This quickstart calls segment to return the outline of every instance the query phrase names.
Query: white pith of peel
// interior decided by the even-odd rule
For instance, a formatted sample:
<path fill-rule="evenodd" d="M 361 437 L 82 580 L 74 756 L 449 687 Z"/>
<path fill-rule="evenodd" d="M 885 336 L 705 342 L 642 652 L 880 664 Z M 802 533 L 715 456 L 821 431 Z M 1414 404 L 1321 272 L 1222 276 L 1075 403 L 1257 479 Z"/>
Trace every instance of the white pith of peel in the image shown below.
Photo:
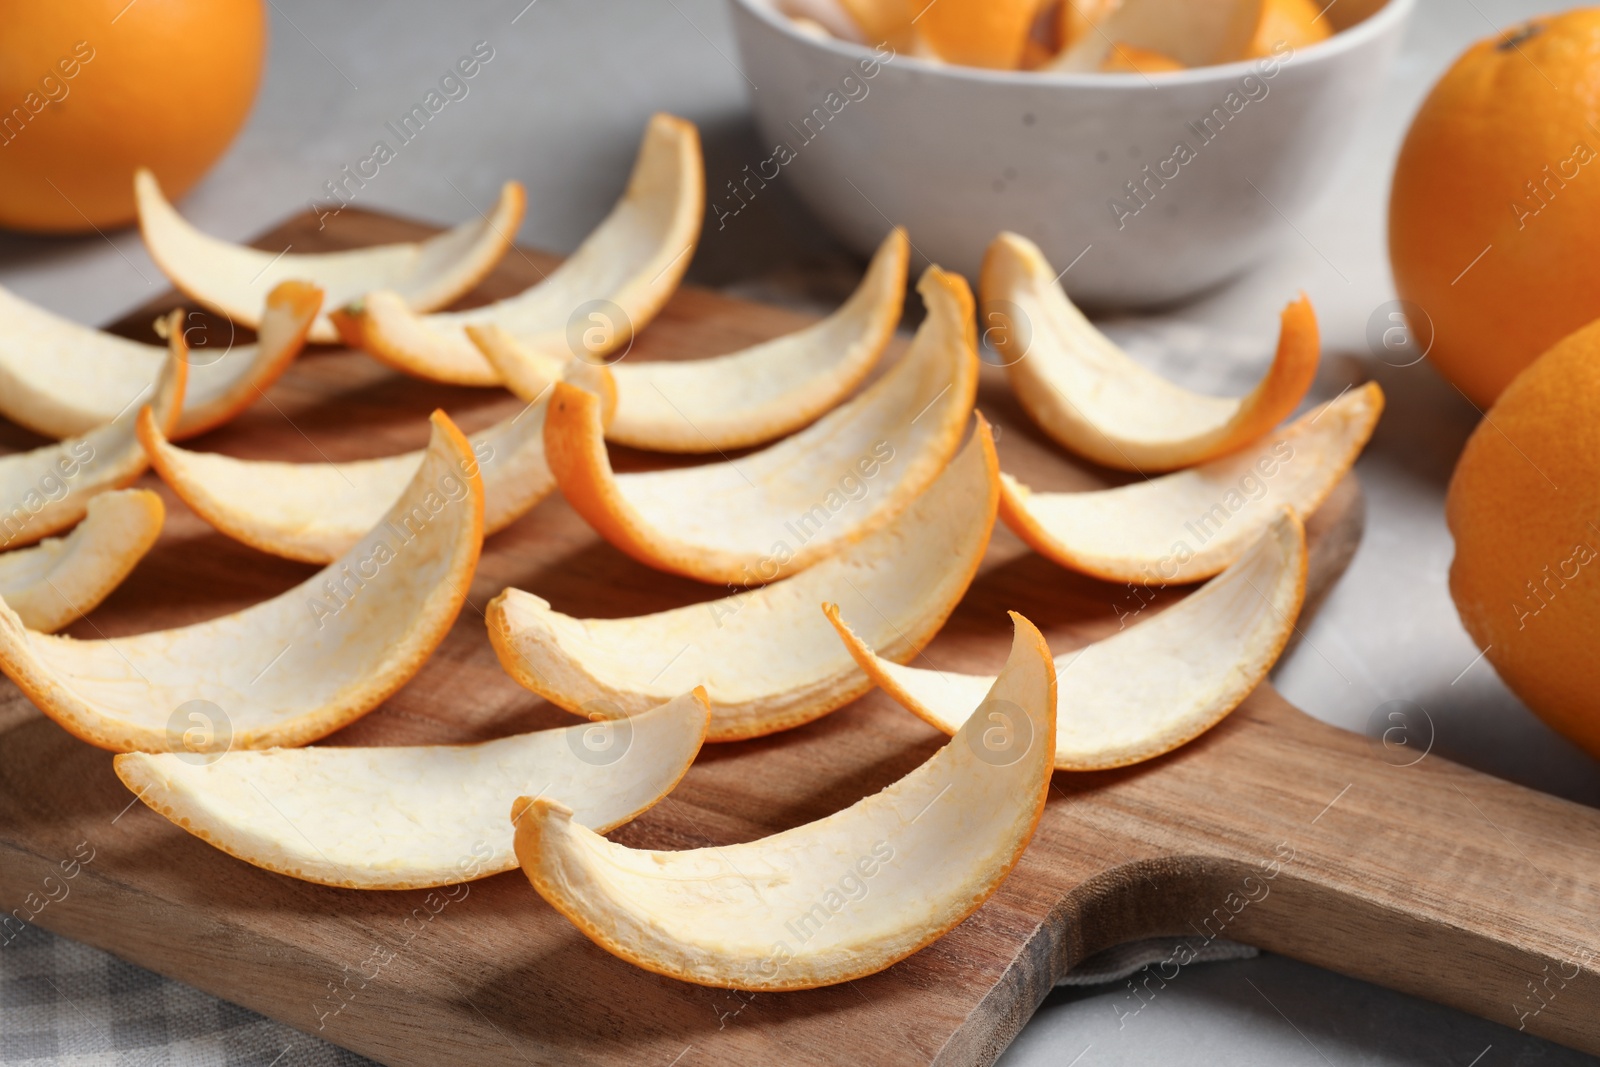
<path fill-rule="evenodd" d="M 426 454 L 421 450 L 379 458 L 338 463 L 296 463 L 244 459 L 177 448 L 165 439 L 152 419 L 139 424 L 139 438 L 159 475 L 193 511 L 226 535 L 267 553 L 306 562 L 327 563 L 337 558 L 377 524 L 411 480 Z M 484 495 L 484 536 L 498 532 L 532 509 L 555 489 L 556 483 L 545 460 L 543 429 L 549 397 L 547 393 L 514 415 L 470 436 L 469 440 L 481 472 Z M 603 414 L 615 405 L 607 368 L 576 361 L 564 369 L 567 380 L 600 396 Z"/>
<path fill-rule="evenodd" d="M 721 452 L 762 444 L 798 430 L 838 405 L 869 373 L 894 335 L 903 304 L 909 247 L 904 231 L 897 228 L 882 242 L 856 292 L 832 315 L 804 329 L 732 353 L 695 360 L 620 361 L 611 366 L 618 390 L 618 413 L 606 431 L 606 440 L 636 448 L 673 453 Z M 540 394 L 559 372 L 563 362 L 525 347 L 504 329 L 492 325 L 472 329 L 475 341 L 511 391 L 526 399 Z"/>
<path fill-rule="evenodd" d="M 168 347 L 136 342 L 65 320 L 0 288 L 0 414 L 42 435 L 59 438 L 76 436 L 111 421 L 125 408 L 129 398 L 156 379 L 167 359 Z M 173 439 L 188 438 L 227 422 L 255 400 L 287 368 L 303 346 L 307 332 L 320 307 L 321 294 L 313 285 L 284 281 L 267 294 L 256 343 L 228 345 L 220 354 L 208 345 L 190 347 L 184 407 Z"/>
<path fill-rule="evenodd" d="M 1013 613 L 1016 632 L 1010 658 L 977 713 L 942 749 L 900 781 L 826 818 L 758 840 L 676 852 L 638 850 L 615 844 L 575 823 L 568 809 L 546 798 L 518 801 L 515 846 L 523 871 L 537 892 L 598 946 L 635 965 L 680 980 L 718 987 L 766 991 L 823 987 L 878 972 L 943 936 L 990 897 L 1017 862 L 1039 823 L 1050 785 L 1056 716 L 1055 670 L 1042 637 L 1027 620 Z"/>
<path fill-rule="evenodd" d="M 1107 490 L 1069 493 L 1035 492 L 1009 475 L 1002 474 L 1001 518 L 1034 550 L 1068 568 L 1111 581 L 1152 585 L 1188 583 L 1218 574 L 1242 555 L 1286 506 L 1303 521 L 1318 508 L 1353 465 L 1374 430 L 1383 407 L 1383 393 L 1376 383 L 1368 382 L 1311 411 L 1245 449 L 1187 470 Z"/>
<path fill-rule="evenodd" d="M 1215 726 L 1245 699 L 1267 674 L 1292 636 L 1305 592 L 1307 556 L 1303 526 L 1286 508 L 1252 547 L 1220 575 L 1174 605 L 1107 638 L 1055 658 L 1058 680 L 1055 768 L 1088 772 L 1136 764 L 1173 750 Z M 950 735 L 962 728 L 994 678 L 904 665 L 880 657 L 849 628 L 832 604 L 828 616 L 859 663 L 880 687 L 924 720 Z"/>
<path fill-rule="evenodd" d="M 979 415 L 973 437 L 940 477 L 895 520 L 818 565 L 787 579 L 715 601 L 632 618 L 583 619 L 561 614 L 536 595 L 508 588 L 485 611 L 489 634 L 504 669 L 521 684 L 570 712 L 604 706 L 629 715 L 656 705 L 676 688 L 704 684 L 713 711 L 708 741 L 731 741 L 796 727 L 835 710 L 871 688 L 871 680 L 852 659 L 818 609 L 823 602 L 838 600 L 863 626 L 863 634 L 889 658 L 908 661 L 938 632 L 970 585 L 988 544 L 999 499 L 998 464 L 989 427 Z"/>
<path fill-rule="evenodd" d="M 671 791 L 689 768 L 703 741 L 708 715 L 702 695 L 692 692 L 621 723 L 588 723 L 465 745 L 283 748 L 229 752 L 213 761 L 187 760 L 175 753 L 124 753 L 114 759 L 117 775 L 144 803 L 185 830 L 237 858 L 290 877 L 343 888 L 400 890 L 449 885 L 510 870 L 517 866 L 506 810 L 516 797 L 534 792 L 565 804 L 582 824 L 603 833 L 636 817 Z"/>
<path fill-rule="evenodd" d="M 1149 474 L 1187 468 L 1241 448 L 1269 433 L 1294 411 L 1315 379 L 1320 352 L 1317 323 L 1309 301 L 1302 297 L 1284 310 L 1278 349 L 1271 368 L 1250 394 L 1242 398 L 1221 398 L 1190 392 L 1141 367 L 1088 321 L 1059 286 L 1057 274 L 1034 243 L 1015 234 L 1003 233 L 988 247 L 981 278 L 981 312 L 1017 397 L 1034 421 L 1062 446 L 1103 466 Z"/>
<path fill-rule="evenodd" d="M 1191 0 L 1122 0 L 1114 4 L 1088 4 L 1095 11 L 1087 20 L 1077 20 L 1076 35 L 1068 47 L 1042 69 L 1077 72 L 1098 71 L 1117 45 L 1127 45 L 1160 53 L 1190 68 L 1230 62 L 1244 56 L 1261 19 L 1263 0 L 1230 0 L 1202 3 Z M 1078 5 L 1069 3 L 1068 10 Z"/>
<path fill-rule="evenodd" d="M 498 327 L 526 348 L 561 363 L 574 356 L 568 326 L 587 303 L 606 300 L 621 312 L 607 311 L 598 327 L 604 338 L 584 350 L 596 362 L 622 348 L 654 318 L 674 292 L 694 254 L 704 212 L 704 178 L 698 131 L 691 122 L 658 113 L 648 123 L 627 190 L 606 218 L 570 257 L 536 284 L 516 296 L 465 311 L 424 314 L 411 302 L 379 285 L 354 303 L 329 302 L 337 309 L 332 316 L 346 343 L 397 369 L 419 377 L 453 384 L 487 386 L 501 384 L 501 377 L 468 336 L 469 328 Z M 588 330 L 587 318 L 578 329 Z"/>
<path fill-rule="evenodd" d="M 141 489 L 105 492 L 90 498 L 84 519 L 65 537 L 47 539 L 33 546 L 0 553 L 0 596 L 30 630 L 51 634 L 90 612 L 121 583 L 160 537 L 165 509 L 156 493 Z"/>
<path fill-rule="evenodd" d="M 0 549 L 13 549 L 29 544 L 75 525 L 86 513 L 90 501 L 98 494 L 128 485 L 147 469 L 147 460 L 134 431 L 144 403 L 157 423 L 170 427 L 176 423 L 183 404 L 188 365 L 187 347 L 181 331 L 182 312 L 175 311 L 164 320 L 169 333 L 167 356 L 156 381 L 131 382 L 120 413 L 108 423 L 50 445 L 0 457 Z"/>
<path fill-rule="evenodd" d="M 114 751 L 171 751 L 178 742 L 171 732 L 174 716 L 194 700 L 211 702 L 216 730 L 185 746 L 251 748 L 301 745 L 326 735 L 371 710 L 412 677 L 447 633 L 463 602 L 478 559 L 482 537 L 482 487 L 468 442 L 442 412 L 436 412 L 427 456 L 382 523 L 333 564 L 279 596 L 225 616 L 179 628 L 105 640 L 76 640 L 30 632 L 12 610 L 0 603 L 0 667 L 42 711 L 80 739 Z"/>
<path fill-rule="evenodd" d="M 545 424 L 546 458 L 568 502 L 613 545 L 650 566 L 709 582 L 754 585 L 796 573 L 842 550 L 893 519 L 938 476 L 958 447 L 975 398 L 978 362 L 970 291 L 960 277 L 931 266 L 918 286 L 929 311 L 904 357 L 874 384 L 800 432 L 748 456 L 681 469 L 617 475 L 610 469 L 598 404 L 591 395 L 558 383 Z M 861 476 L 876 461 L 872 478 Z"/>
<path fill-rule="evenodd" d="M 506 182 L 492 211 L 426 240 L 321 253 L 269 252 L 218 239 L 195 228 L 166 200 L 153 173 L 142 167 L 135 174 L 135 191 L 142 236 L 152 259 L 177 289 L 209 310 L 257 330 L 264 296 L 282 281 L 307 281 L 323 290 L 326 308 L 337 308 L 374 290 L 390 291 L 414 310 L 426 312 L 448 305 L 469 291 L 493 269 L 510 245 L 525 211 L 525 192 L 518 182 Z M 307 336 L 315 343 L 336 343 L 341 338 L 325 313 L 316 318 Z"/>

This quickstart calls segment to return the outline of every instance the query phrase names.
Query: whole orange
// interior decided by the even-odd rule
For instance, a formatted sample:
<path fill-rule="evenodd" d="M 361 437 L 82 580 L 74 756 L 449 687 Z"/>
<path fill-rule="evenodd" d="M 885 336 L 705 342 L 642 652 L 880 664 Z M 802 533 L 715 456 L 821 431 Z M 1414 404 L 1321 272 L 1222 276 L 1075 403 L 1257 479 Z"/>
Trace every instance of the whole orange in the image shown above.
<path fill-rule="evenodd" d="M 1480 408 L 1489 406 L 1516 374 L 1555 342 L 1600 315 L 1600 273 L 1593 269 L 1594 235 L 1600 232 L 1600 9 L 1581 9 L 1538 19 L 1472 46 L 1449 70 L 1426 98 L 1403 144 L 1392 185 L 1389 226 L 1391 260 L 1400 296 L 1420 307 L 1432 322 L 1431 362 Z"/>
<path fill-rule="evenodd" d="M 70 3 L 0 0 L 0 203 L 0 226 L 47 232 L 71 232 L 122 225 L 135 218 L 132 177 L 138 165 L 150 166 L 168 195 L 175 198 L 194 184 L 230 143 L 247 116 L 260 78 L 266 31 L 261 0 L 74 0 Z"/>
<path fill-rule="evenodd" d="M 1446 515 L 1457 549 L 1450 571 L 1450 588 L 1463 624 L 1509 687 L 1554 729 L 1600 758 L 1600 557 L 1600 323 L 1594 323 L 1559 342 L 1512 382 L 1468 441 L 1449 486 Z"/>

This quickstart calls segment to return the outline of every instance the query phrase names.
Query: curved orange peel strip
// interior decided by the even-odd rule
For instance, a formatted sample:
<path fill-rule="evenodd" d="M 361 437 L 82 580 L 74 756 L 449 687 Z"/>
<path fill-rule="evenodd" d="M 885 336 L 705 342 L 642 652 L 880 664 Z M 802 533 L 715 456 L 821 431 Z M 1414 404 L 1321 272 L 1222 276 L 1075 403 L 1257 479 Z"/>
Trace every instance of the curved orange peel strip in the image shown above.
<path fill-rule="evenodd" d="M 1055 55 L 1060 56 L 1071 46 L 1079 44 L 1098 31 L 1097 27 L 1108 19 L 1120 6 L 1124 0 L 1047 0 L 1047 4 L 1053 3 L 1056 9 L 1049 25 L 1054 34 L 1051 42 Z"/>
<path fill-rule="evenodd" d="M 1019 400 L 1036 423 L 1066 449 L 1111 468 L 1154 474 L 1192 466 L 1249 445 L 1281 423 L 1300 403 L 1315 378 L 1320 352 L 1317 322 L 1309 301 L 1303 296 L 1284 310 L 1278 350 L 1271 368 L 1250 394 L 1240 399 L 1212 397 L 1188 391 L 1141 367 L 1087 320 L 1056 282 L 1057 274 L 1034 243 L 1015 234 L 1003 233 L 988 247 L 981 278 L 983 320 Z"/>
<path fill-rule="evenodd" d="M 914 0 L 839 0 L 851 19 L 855 22 L 865 43 L 870 47 L 885 42 L 899 53 L 918 54 L 924 47 L 916 30 Z"/>
<path fill-rule="evenodd" d="M 119 585 L 159 538 L 165 514 L 159 495 L 144 489 L 105 492 L 89 500 L 84 520 L 65 537 L 47 539 L 34 546 L 0 554 L 0 596 L 30 630 L 51 634 L 87 614 Z"/>
<path fill-rule="evenodd" d="M 1111 581 L 1147 584 L 1191 583 L 1216 575 L 1240 557 L 1285 506 L 1303 521 L 1318 508 L 1353 465 L 1374 429 L 1383 407 L 1383 393 L 1371 381 L 1310 412 L 1251 447 L 1188 470 L 1108 490 L 1071 493 L 1039 493 L 1003 473 L 1000 514 L 1009 527 L 1039 553 L 1068 568 Z"/>
<path fill-rule="evenodd" d="M 487 386 L 501 384 L 501 377 L 468 336 L 468 327 L 499 326 L 523 348 L 561 362 L 573 357 L 580 346 L 593 362 L 626 348 L 633 336 L 653 319 L 672 295 L 692 259 L 704 212 L 704 178 L 698 131 L 691 122 L 661 113 L 650 119 L 626 192 L 600 226 L 556 270 L 519 295 L 466 311 L 425 315 L 413 303 L 376 285 L 358 301 L 339 307 L 332 316 L 346 343 L 405 373 L 451 384 Z M 572 345 L 571 333 L 583 340 L 582 346 Z"/>
<path fill-rule="evenodd" d="M 396 747 L 313 747 L 231 752 L 214 759 L 175 753 L 125 753 L 114 758 L 117 775 L 150 808 L 218 849 L 264 869 L 311 882 L 344 888 L 399 890 L 449 885 L 514 869 L 513 829 L 504 812 L 517 796 L 534 792 L 568 806 L 580 823 L 602 834 L 637 817 L 669 793 L 687 772 L 701 746 L 709 716 L 702 692 L 696 691 L 623 721 L 579 724 L 473 744 Z"/>
<path fill-rule="evenodd" d="M 1017 70 L 1020 65 L 1040 0 L 922 0 L 923 4 L 916 25 L 922 39 L 933 53 L 946 62 L 982 68 Z"/>
<path fill-rule="evenodd" d="M 157 377 L 167 356 L 167 346 L 147 345 L 73 323 L 0 289 L 0 414 L 45 436 L 60 438 L 82 434 L 115 418 L 133 395 Z M 205 345 L 190 349 L 184 408 L 174 438 L 191 437 L 231 420 L 284 372 L 303 346 L 307 332 L 320 307 L 321 292 L 305 282 L 283 282 L 267 296 L 257 343 L 230 345 L 220 356 Z"/>
<path fill-rule="evenodd" d="M 1154 50 L 1116 42 L 1102 64 L 1100 70 L 1112 73 L 1130 73 L 1153 74 L 1166 73 L 1188 69 L 1181 63 L 1162 53 Z"/>
<path fill-rule="evenodd" d="M 775 7 L 790 19 L 795 27 L 825 40 L 830 37 L 859 44 L 868 44 L 860 27 L 841 0 L 775 0 Z"/>
<path fill-rule="evenodd" d="M 469 291 L 494 268 L 511 244 L 525 211 L 525 193 L 519 182 L 504 183 L 497 205 L 487 214 L 426 240 L 324 253 L 268 252 L 214 238 L 196 229 L 166 200 L 153 173 L 141 167 L 134 176 L 141 232 L 152 259 L 178 290 L 208 309 L 248 327 L 259 329 L 263 295 L 287 280 L 303 280 L 323 289 L 327 308 L 336 308 L 375 290 L 394 291 L 412 310 L 427 312 L 448 305 Z M 308 336 L 315 343 L 336 343 L 341 338 L 326 315 L 316 318 Z"/>
<path fill-rule="evenodd" d="M 1245 58 L 1266 58 L 1286 45 L 1294 51 L 1328 39 L 1335 33 L 1331 21 L 1324 18 L 1325 13 L 1320 4 L 1309 0 L 1265 0 L 1257 29 L 1245 53 Z"/>
<path fill-rule="evenodd" d="M 421 450 L 374 459 L 337 463 L 296 463 L 240 459 L 178 448 L 167 441 L 153 419 L 145 418 L 138 425 L 139 439 L 159 475 L 191 509 L 223 533 L 256 549 L 286 558 L 321 564 L 337 559 L 377 524 L 412 479 L 426 454 Z M 484 494 L 484 536 L 499 532 L 546 498 L 557 486 L 545 460 L 543 428 L 550 391 L 512 416 L 469 437 L 481 474 Z M 575 361 L 566 368 L 567 379 L 600 395 L 602 416 L 614 408 L 614 392 L 606 368 Z"/>
<path fill-rule="evenodd" d="M 834 408 L 867 376 L 894 335 L 904 300 L 909 243 L 903 230 L 896 228 L 881 244 L 855 294 L 831 316 L 805 329 L 732 353 L 698 360 L 623 362 L 612 365 L 618 394 L 618 413 L 606 432 L 606 440 L 637 448 L 674 453 L 718 452 L 758 445 L 792 433 Z M 502 375 L 506 387 L 526 400 L 539 395 L 559 373 L 563 362 L 524 348 L 499 326 L 468 327 L 477 346 Z"/>
<path fill-rule="evenodd" d="M 1043 638 L 1027 619 L 1012 613 L 1016 630 L 1010 658 L 983 703 L 954 738 L 917 769 L 876 794 L 821 820 L 755 841 L 674 852 L 629 849 L 578 825 L 564 806 L 545 799 L 520 800 L 514 810 L 516 855 L 535 890 L 597 945 L 639 967 L 683 981 L 744 990 L 790 990 L 832 985 L 878 972 L 940 938 L 988 900 L 1013 868 L 1035 832 L 1050 787 L 1056 716 L 1056 674 Z M 839 892 L 862 889 L 853 900 Z"/>
<path fill-rule="evenodd" d="M 718 600 L 634 618 L 578 619 L 555 611 L 542 598 L 510 588 L 492 601 L 486 613 L 489 634 L 503 668 L 522 685 L 569 711 L 601 706 L 632 714 L 659 704 L 665 694 L 703 683 L 712 706 L 711 741 L 726 741 L 759 736 L 802 725 L 839 708 L 872 687 L 816 609 L 822 601 L 839 600 L 854 618 L 865 620 L 863 634 L 888 657 L 910 660 L 938 631 L 970 585 L 988 545 L 1000 496 L 998 464 L 988 424 L 979 415 L 974 436 L 937 481 L 895 520 L 831 558 L 791 578 Z"/>
<path fill-rule="evenodd" d="M 1156 52 L 1185 67 L 1199 67 L 1229 62 L 1244 55 L 1261 19 L 1263 0 L 1121 0 L 1117 3 L 1094 3 L 1083 0 L 1069 0 L 1069 7 L 1082 4 L 1083 12 L 1068 15 L 1066 33 L 1070 40 L 1066 48 L 1044 69 L 1084 72 L 1100 70 L 1116 43 Z"/>
<path fill-rule="evenodd" d="M 101 493 L 128 485 L 147 469 L 147 460 L 134 432 L 142 403 L 152 404 L 152 418 L 170 427 L 177 422 L 184 398 L 189 355 L 179 326 L 183 312 L 175 311 L 164 320 L 170 336 L 165 363 L 153 384 L 149 381 L 131 383 L 120 414 L 113 420 L 85 433 L 33 450 L 0 457 L 0 548 L 9 549 L 26 545 L 70 527 L 84 517 L 91 499 Z"/>
<path fill-rule="evenodd" d="M 1293 633 L 1304 595 L 1307 557 L 1303 526 L 1285 509 L 1251 548 L 1224 572 L 1175 605 L 1108 638 L 1056 658 L 1058 681 L 1055 765 L 1057 770 L 1094 771 L 1136 764 L 1173 750 L 1212 728 L 1243 701 L 1272 668 Z M 995 679 L 903 665 L 881 658 L 846 625 L 834 604 L 824 609 L 858 663 L 894 699 L 945 734 L 956 734 Z"/>
<path fill-rule="evenodd" d="M 567 500 L 595 529 L 620 549 L 652 567 L 712 582 L 747 585 L 770 581 L 814 565 L 891 520 L 936 478 L 958 446 L 975 397 L 978 364 L 970 294 L 962 278 L 932 267 L 919 286 L 929 312 L 904 358 L 868 389 L 797 434 L 744 458 L 682 469 L 619 475 L 612 471 L 604 443 L 598 403 L 592 395 L 562 383 L 556 386 L 545 427 L 546 458 Z"/>
<path fill-rule="evenodd" d="M 326 735 L 368 712 L 412 677 L 449 630 L 465 598 L 482 543 L 483 491 L 469 443 L 442 412 L 436 412 L 427 457 L 385 520 L 335 563 L 277 597 L 238 612 L 190 626 L 107 640 L 70 640 L 29 631 L 13 610 L 0 603 L 0 667 L 42 711 L 80 739 L 110 750 L 162 752 L 197 743 L 203 750 L 301 745 Z M 182 717 L 196 700 L 212 731 L 194 742 Z"/>

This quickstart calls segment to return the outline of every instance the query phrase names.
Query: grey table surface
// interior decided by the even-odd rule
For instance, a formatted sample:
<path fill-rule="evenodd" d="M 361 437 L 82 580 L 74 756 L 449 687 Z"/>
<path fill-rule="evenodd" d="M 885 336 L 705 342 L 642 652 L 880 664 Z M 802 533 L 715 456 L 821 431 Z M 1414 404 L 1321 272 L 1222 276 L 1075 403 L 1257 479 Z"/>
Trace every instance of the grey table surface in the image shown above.
<path fill-rule="evenodd" d="M 387 119 L 411 106 L 474 42 L 489 41 L 496 56 L 460 99 L 360 193 L 359 203 L 450 224 L 489 204 L 504 178 L 521 179 L 531 194 L 520 240 L 559 251 L 574 248 L 620 192 L 646 116 L 665 109 L 698 122 L 705 138 L 709 185 L 719 187 L 757 148 L 724 0 L 511 0 L 436 5 L 420 0 L 334 5 L 305 0 L 271 0 L 271 55 L 260 99 L 241 138 L 181 208 L 205 230 L 243 239 L 307 205 L 340 167 L 365 155 Z M 1141 357 L 1197 385 L 1249 381 L 1272 349 L 1278 308 L 1299 289 L 1312 296 L 1325 332 L 1324 393 L 1361 374 L 1378 378 L 1389 396 L 1388 413 L 1359 467 L 1369 496 L 1369 531 L 1353 566 L 1275 676 L 1286 697 L 1323 720 L 1360 732 L 1378 705 L 1404 699 L 1425 707 L 1436 726 L 1436 752 L 1480 769 L 1591 805 L 1600 803 L 1597 765 L 1542 726 L 1502 685 L 1459 625 L 1445 583 L 1452 548 L 1441 509 L 1449 472 L 1478 414 L 1425 364 L 1395 369 L 1375 357 L 1367 342 L 1368 320 L 1394 296 L 1383 243 L 1388 178 L 1401 136 L 1428 86 L 1469 42 L 1542 9 L 1524 0 L 1422 0 L 1399 62 L 1320 205 L 1285 229 L 1278 254 L 1243 279 L 1198 303 L 1113 327 Z M 1194 967 L 1135 1018 L 1121 1022 L 1122 985 L 1053 994 L 1002 1061 L 1009 1067 L 1150 1063 L 1476 1065 L 1595 1063 L 1592 1059 L 1483 1021 L 1277 956 Z M 0 1062 L 321 1064 L 362 1062 L 324 1043 L 40 930 L 0 953 Z M 743 293 L 827 306 L 852 280 L 856 265 L 776 182 L 740 226 L 707 238 L 690 273 L 693 280 Z M 0 235 L 0 285 L 83 322 L 105 322 L 166 287 L 132 230 L 71 240 Z"/>

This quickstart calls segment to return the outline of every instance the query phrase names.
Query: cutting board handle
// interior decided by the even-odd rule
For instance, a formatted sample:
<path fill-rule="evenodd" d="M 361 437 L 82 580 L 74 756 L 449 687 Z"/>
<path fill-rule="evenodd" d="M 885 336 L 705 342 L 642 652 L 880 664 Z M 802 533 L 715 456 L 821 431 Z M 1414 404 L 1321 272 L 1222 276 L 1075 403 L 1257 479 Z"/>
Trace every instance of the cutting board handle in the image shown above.
<path fill-rule="evenodd" d="M 1600 812 L 1456 765 L 1429 751 L 1426 723 L 1396 724 L 1411 734 L 1368 739 L 1315 721 L 1265 686 L 1211 735 L 1150 765 L 1096 775 L 1056 775 L 1066 797 L 1057 797 L 1087 839 L 1116 845 L 1121 854 L 1109 865 L 1101 848 L 1083 854 L 1082 879 L 1060 904 L 1050 937 L 1050 983 L 1083 957 L 1117 943 L 1157 935 L 1186 939 L 1170 958 L 1129 983 L 1130 1012 L 1157 986 L 1176 979 L 1196 949 L 1219 937 L 1240 941 L 1451 1006 L 1594 1054 L 1600 1047 Z"/>

